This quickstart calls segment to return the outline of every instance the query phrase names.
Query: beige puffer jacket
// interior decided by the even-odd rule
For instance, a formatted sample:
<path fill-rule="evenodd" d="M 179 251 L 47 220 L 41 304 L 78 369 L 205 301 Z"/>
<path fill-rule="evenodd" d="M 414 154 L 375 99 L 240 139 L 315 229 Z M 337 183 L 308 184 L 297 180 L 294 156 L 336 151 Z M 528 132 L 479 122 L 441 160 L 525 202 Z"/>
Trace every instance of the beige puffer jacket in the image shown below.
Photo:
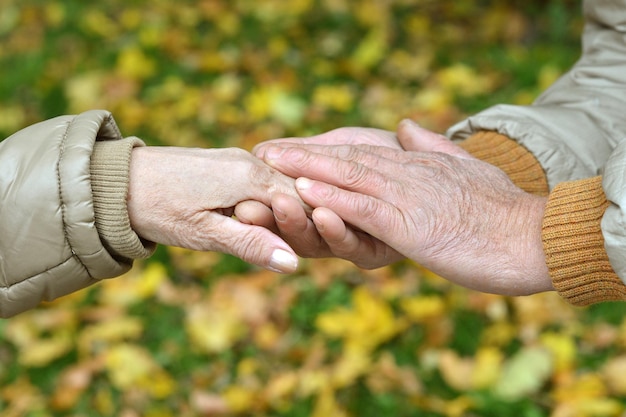
<path fill-rule="evenodd" d="M 144 145 L 138 138 L 123 139 L 110 113 L 103 111 L 91 111 L 75 116 L 64 116 L 45 121 L 23 129 L 0 143 L 0 316 L 8 317 L 35 306 L 43 300 L 50 300 L 85 287 L 101 279 L 120 275 L 131 267 L 133 259 L 149 256 L 154 247 L 150 243 L 142 242 L 132 230 L 125 210 L 130 154 L 133 147 Z M 115 218 L 104 218 L 96 225 L 95 209 L 106 205 L 118 207 Z M 112 248 L 109 241 L 124 242 Z"/>
<path fill-rule="evenodd" d="M 584 0 L 583 7 L 586 24 L 583 36 L 583 54 L 573 68 L 562 77 L 530 106 L 499 105 L 481 112 L 454 126 L 446 133 L 453 139 L 462 140 L 479 131 L 495 131 L 515 140 L 531 152 L 545 170 L 550 188 L 562 182 L 602 175 L 604 192 L 610 204 L 602 219 L 602 232 L 611 266 L 626 284 L 626 0 Z"/>

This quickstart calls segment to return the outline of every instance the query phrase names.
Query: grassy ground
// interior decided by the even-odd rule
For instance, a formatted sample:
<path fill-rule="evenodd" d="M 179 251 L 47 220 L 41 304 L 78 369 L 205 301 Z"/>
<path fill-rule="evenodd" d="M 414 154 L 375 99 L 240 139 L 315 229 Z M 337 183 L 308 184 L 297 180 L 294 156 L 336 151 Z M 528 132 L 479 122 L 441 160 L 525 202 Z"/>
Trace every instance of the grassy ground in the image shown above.
<path fill-rule="evenodd" d="M 610 303 L 585 309 L 572 308 L 552 294 L 512 299 L 458 289 L 408 261 L 368 273 L 338 260 L 307 260 L 295 275 L 280 276 L 256 269 L 232 257 L 161 247 L 151 260 L 137 264 L 131 273 L 0 323 L 0 409 L 3 417 L 30 416 L 315 416 L 520 416 L 525 417 L 620 416 L 625 406 L 626 386 L 621 377 L 626 366 L 626 306 Z M 393 130 L 400 119 L 408 116 L 439 132 L 467 115 L 498 103 L 527 104 L 577 59 L 581 26 L 580 3 L 567 0 L 555 1 L 313 0 L 155 1 L 0 0 L 0 136 L 5 137 L 26 125 L 54 116 L 97 108 L 111 109 L 124 135 L 138 135 L 151 144 L 212 147 L 233 146 L 248 148 L 267 138 L 317 133 L 346 125 L 370 126 Z"/>

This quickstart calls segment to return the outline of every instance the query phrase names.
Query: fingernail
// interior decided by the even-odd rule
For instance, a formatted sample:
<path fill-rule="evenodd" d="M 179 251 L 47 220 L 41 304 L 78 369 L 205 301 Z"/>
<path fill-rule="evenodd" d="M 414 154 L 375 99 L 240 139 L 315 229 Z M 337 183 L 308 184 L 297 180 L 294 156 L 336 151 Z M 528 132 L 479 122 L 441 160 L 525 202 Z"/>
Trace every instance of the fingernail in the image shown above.
<path fill-rule="evenodd" d="M 295 184 L 297 189 L 302 190 L 307 190 L 311 188 L 313 184 L 313 181 L 307 178 L 301 177 L 296 180 Z"/>
<path fill-rule="evenodd" d="M 275 219 L 278 221 L 283 222 L 285 221 L 287 217 L 285 213 L 281 210 L 277 208 L 273 207 L 272 209 L 274 214 Z"/>
<path fill-rule="evenodd" d="M 405 121 L 408 126 L 412 128 L 416 128 L 421 129 L 421 126 L 416 122 L 410 119 L 405 119 Z"/>
<path fill-rule="evenodd" d="M 270 261 L 270 268 L 277 272 L 283 273 L 287 273 L 292 272 L 296 270 L 298 265 L 298 260 L 295 256 L 288 252 L 284 250 L 280 249 L 276 249 L 272 254 Z"/>
<path fill-rule="evenodd" d="M 270 146 L 265 150 L 264 154 L 264 158 L 267 160 L 272 160 L 279 159 L 284 150 L 279 147 L 275 146 Z"/>

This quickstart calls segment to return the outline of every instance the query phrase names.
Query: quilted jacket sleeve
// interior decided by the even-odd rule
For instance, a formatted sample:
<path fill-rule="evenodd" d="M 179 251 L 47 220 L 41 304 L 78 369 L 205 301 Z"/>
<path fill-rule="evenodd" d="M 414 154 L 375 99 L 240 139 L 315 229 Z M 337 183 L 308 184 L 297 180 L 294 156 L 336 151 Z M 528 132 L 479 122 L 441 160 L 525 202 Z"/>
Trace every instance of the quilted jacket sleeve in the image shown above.
<path fill-rule="evenodd" d="M 35 306 L 43 300 L 51 300 L 90 285 L 101 279 L 117 276 L 130 269 L 133 260 L 107 242 L 106 236 L 100 234 L 96 224 L 91 168 L 97 143 L 118 144 L 127 154 L 128 162 L 132 146 L 142 146 L 142 142 L 135 138 L 123 139 L 110 113 L 105 111 L 90 111 L 76 116 L 63 116 L 48 120 L 23 129 L 0 143 L 0 316 L 8 317 Z M 126 185 L 122 187 L 117 199 L 124 204 Z M 148 257 L 152 250 L 149 246 L 137 252 Z M 99 179 L 106 189 L 106 173 L 100 172 Z M 142 244 L 135 234 L 135 239 Z"/>

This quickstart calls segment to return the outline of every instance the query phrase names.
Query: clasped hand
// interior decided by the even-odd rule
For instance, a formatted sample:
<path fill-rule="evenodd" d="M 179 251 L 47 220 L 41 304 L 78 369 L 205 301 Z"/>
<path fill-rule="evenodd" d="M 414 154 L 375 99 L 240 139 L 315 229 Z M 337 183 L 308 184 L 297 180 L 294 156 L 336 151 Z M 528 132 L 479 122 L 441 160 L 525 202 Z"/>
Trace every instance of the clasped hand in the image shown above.
<path fill-rule="evenodd" d="M 293 179 L 280 173 L 246 151 L 234 148 L 220 149 L 200 149 L 169 147 L 137 147 L 132 153 L 127 207 L 132 229 L 144 239 L 163 244 L 197 250 L 222 252 L 234 255 L 248 262 L 279 272 L 293 272 L 297 268 L 298 260 L 292 248 L 281 238 L 264 227 L 243 223 L 232 218 L 236 206 L 247 201 L 254 201 L 264 206 L 269 206 L 274 195 L 288 196 L 304 213 L 307 208 L 296 192 Z"/>
<path fill-rule="evenodd" d="M 300 254 L 306 256 L 336 256 L 348 259 L 365 268 L 375 268 L 407 256 L 439 275 L 466 287 L 487 292 L 512 295 L 530 294 L 552 289 L 545 263 L 541 240 L 541 226 L 546 199 L 526 193 L 515 186 L 500 169 L 474 158 L 444 137 L 420 128 L 410 121 L 402 121 L 396 136 L 389 132 L 358 128 L 344 128 L 304 140 L 292 139 L 272 141 L 257 146 L 254 152 L 272 167 L 294 178 L 300 197 L 314 209 L 310 219 L 291 196 L 275 194 L 270 205 L 274 211 L 273 227 Z M 249 223 L 269 225 L 267 214 L 257 216 L 251 209 L 245 218 Z"/>

